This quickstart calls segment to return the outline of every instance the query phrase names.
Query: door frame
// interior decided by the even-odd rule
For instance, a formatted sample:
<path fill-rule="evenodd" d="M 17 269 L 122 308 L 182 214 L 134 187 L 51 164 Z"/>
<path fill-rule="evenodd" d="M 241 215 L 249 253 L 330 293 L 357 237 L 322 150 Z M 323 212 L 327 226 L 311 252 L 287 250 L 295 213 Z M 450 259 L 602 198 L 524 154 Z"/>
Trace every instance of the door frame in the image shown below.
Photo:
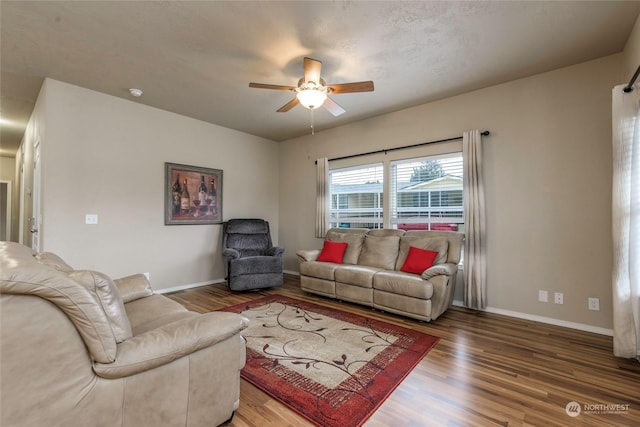
<path fill-rule="evenodd" d="M 6 240 L 10 241 L 12 237 L 12 193 L 13 181 L 0 180 L 0 185 L 5 184 L 7 185 L 7 189 L 6 196 L 7 197 L 6 204 Z"/>

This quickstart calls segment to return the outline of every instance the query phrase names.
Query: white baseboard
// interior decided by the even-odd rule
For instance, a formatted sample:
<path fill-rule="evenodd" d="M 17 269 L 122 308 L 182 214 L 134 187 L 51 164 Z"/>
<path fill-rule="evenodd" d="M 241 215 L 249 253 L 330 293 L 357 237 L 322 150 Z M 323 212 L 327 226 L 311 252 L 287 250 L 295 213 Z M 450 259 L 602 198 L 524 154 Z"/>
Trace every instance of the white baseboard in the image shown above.
<path fill-rule="evenodd" d="M 482 311 L 527 320 L 569 328 L 608 336 L 613 336 L 613 330 L 579 323 L 572 322 L 541 316 L 507 310 L 491 307 L 487 307 Z M 452 306 L 465 307 L 463 302 L 458 300 L 454 300 Z"/>
<path fill-rule="evenodd" d="M 584 324 L 566 321 L 547 317 L 518 312 L 498 308 L 488 307 L 481 311 L 527 320 L 558 326 L 609 336 L 613 336 L 613 329 L 602 328 Z M 195 283 L 157 290 L 155 293 L 160 294 L 175 292 L 198 287 L 225 282 L 225 279 L 217 279 L 217 280 Z M 465 307 L 463 301 L 455 300 L 452 302 L 452 306 Z M 299 276 L 300 272 L 285 270 L 284 273 Z"/>
<path fill-rule="evenodd" d="M 214 280 L 189 284 L 168 288 L 158 290 L 154 290 L 154 293 L 161 294 L 175 292 L 193 288 L 225 282 L 225 279 L 218 279 Z"/>
<path fill-rule="evenodd" d="M 300 276 L 300 273 L 296 271 L 284 270 L 283 272 L 286 274 L 294 275 L 296 276 Z"/>
<path fill-rule="evenodd" d="M 157 290 L 153 291 L 158 294 L 170 293 L 184 290 L 214 284 L 223 283 L 227 280 L 223 279 L 216 279 L 214 280 L 208 281 L 189 284 L 182 285 L 174 287 Z M 299 276 L 299 272 L 285 270 L 284 273 L 292 275 Z"/>

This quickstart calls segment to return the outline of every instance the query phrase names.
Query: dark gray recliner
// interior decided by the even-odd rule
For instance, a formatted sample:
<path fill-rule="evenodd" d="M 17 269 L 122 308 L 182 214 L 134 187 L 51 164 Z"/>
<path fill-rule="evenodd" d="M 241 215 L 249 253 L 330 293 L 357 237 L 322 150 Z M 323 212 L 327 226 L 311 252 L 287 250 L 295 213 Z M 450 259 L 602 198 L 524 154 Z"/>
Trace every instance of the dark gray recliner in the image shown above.
<path fill-rule="evenodd" d="M 283 284 L 283 261 L 282 256 L 284 249 L 280 247 L 273 247 L 270 232 L 269 223 L 261 219 L 233 219 L 223 223 L 223 254 L 227 260 L 227 280 L 230 290 L 239 291 L 279 286 Z"/>

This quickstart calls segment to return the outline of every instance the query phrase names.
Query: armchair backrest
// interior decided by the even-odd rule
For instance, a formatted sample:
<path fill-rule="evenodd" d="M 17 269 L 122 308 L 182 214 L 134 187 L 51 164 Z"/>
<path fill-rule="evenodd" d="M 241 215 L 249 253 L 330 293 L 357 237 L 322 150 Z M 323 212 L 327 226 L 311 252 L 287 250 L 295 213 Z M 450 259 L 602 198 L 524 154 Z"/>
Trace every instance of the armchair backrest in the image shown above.
<path fill-rule="evenodd" d="M 69 319 L 73 323 L 88 349 L 93 360 L 102 363 L 110 363 L 115 360 L 116 352 L 116 341 L 110 320 L 94 294 L 81 284 L 69 277 L 67 273 L 57 270 L 51 266 L 38 262 L 32 252 L 24 246 L 11 242 L 0 242 L 0 293 L 4 297 L 9 295 L 38 297 L 48 301 L 58 307 Z"/>
<path fill-rule="evenodd" d="M 264 255 L 265 251 L 272 247 L 272 242 L 269 225 L 268 221 L 260 219 L 231 219 L 223 224 L 223 249 L 231 248 L 236 250 L 240 253 L 241 257 Z"/>

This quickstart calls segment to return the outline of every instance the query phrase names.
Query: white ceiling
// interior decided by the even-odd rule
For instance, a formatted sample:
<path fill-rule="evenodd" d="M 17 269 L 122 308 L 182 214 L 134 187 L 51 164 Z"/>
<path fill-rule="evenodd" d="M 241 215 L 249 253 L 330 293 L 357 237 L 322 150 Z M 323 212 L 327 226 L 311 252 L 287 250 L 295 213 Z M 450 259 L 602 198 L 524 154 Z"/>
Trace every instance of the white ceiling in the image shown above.
<path fill-rule="evenodd" d="M 316 131 L 554 69 L 621 52 L 640 11 L 640 1 L 469 1 L 429 1 L 411 2 L 389 1 L 301 1 L 297 2 L 255 1 L 177 1 L 76 1 L 46 2 L 2 0 L 0 4 L 2 153 L 10 155 L 17 148 L 44 76 L 277 141 L 309 133 L 310 112 L 299 106 L 284 114 L 275 111 L 294 97 L 290 92 L 248 88 L 248 82 L 294 85 L 302 74 L 302 57 L 307 56 L 323 61 L 322 77 L 330 84 L 374 80 L 375 92 L 331 96 L 348 112 L 336 118 L 322 108 L 315 113 Z M 144 90 L 143 97 L 134 99 L 127 90 L 133 87 Z"/>

